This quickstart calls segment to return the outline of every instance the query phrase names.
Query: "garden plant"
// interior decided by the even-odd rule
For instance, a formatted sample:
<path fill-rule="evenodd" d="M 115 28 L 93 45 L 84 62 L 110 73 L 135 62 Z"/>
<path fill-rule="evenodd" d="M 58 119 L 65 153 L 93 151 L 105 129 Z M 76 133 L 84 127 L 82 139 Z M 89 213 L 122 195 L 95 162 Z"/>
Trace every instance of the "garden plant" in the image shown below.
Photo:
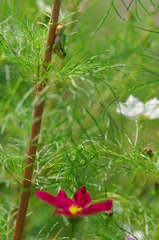
<path fill-rule="evenodd" d="M 159 69 L 159 0 L 36 0 L 30 1 L 8 0 L 0 0 L 0 7 L 0 240 L 35 240 L 67 239 L 86 240 L 102 240 L 106 239 L 115 240 L 159 240 Z"/>

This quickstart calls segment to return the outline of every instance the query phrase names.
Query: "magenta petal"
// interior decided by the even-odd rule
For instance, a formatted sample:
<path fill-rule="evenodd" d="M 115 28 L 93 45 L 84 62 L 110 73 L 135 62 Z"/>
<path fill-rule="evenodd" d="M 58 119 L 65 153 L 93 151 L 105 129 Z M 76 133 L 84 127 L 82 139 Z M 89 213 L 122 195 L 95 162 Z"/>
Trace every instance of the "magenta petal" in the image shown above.
<path fill-rule="evenodd" d="M 113 200 L 109 200 L 104 202 L 93 204 L 90 206 L 82 210 L 83 211 L 78 214 L 79 215 L 83 216 L 88 215 L 95 214 L 95 213 L 107 211 L 111 210 L 112 206 L 112 204 Z"/>
<path fill-rule="evenodd" d="M 61 200 L 56 197 L 55 197 L 52 195 L 44 191 L 36 191 L 36 196 L 41 199 L 41 200 L 46 202 L 58 208 L 63 208 L 61 209 L 66 208 L 67 208 L 67 206 L 64 201 Z"/>
<path fill-rule="evenodd" d="M 74 198 L 77 206 L 80 207 L 84 208 L 85 207 L 92 201 L 92 199 L 88 192 L 87 192 L 85 187 L 83 186 L 79 189 L 81 190 L 79 190 L 74 194 Z"/>
<path fill-rule="evenodd" d="M 57 194 L 56 199 L 58 199 L 63 202 L 66 203 L 64 204 L 68 206 L 68 207 L 72 205 L 73 203 L 74 205 L 74 201 L 72 199 L 68 198 L 64 190 L 62 190 Z"/>

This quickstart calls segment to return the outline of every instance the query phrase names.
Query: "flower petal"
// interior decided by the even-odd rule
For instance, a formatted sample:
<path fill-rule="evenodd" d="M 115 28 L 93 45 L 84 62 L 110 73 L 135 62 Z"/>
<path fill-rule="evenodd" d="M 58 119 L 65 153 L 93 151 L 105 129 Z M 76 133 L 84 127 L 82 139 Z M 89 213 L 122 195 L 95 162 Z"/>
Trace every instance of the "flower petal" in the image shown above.
<path fill-rule="evenodd" d="M 50 204 L 58 208 L 63 208 L 61 209 L 68 208 L 67 204 L 63 201 L 63 198 L 62 200 L 57 198 L 58 197 L 55 197 L 52 195 L 44 191 L 36 191 L 36 196 L 41 199 L 41 200 Z"/>
<path fill-rule="evenodd" d="M 125 104 L 124 104 L 120 102 L 117 104 L 117 108 L 116 110 L 119 114 L 123 114 L 124 115 L 128 118 L 135 119 L 139 117 L 144 111 L 144 104 L 137 98 L 133 97 L 133 95 L 130 95 L 128 99 L 127 99 Z"/>
<path fill-rule="evenodd" d="M 159 118 L 159 107 L 153 111 L 150 116 L 149 119 L 154 119 Z"/>
<path fill-rule="evenodd" d="M 159 118 L 159 101 L 156 97 L 150 100 L 145 103 L 145 116 L 150 119 L 152 119 Z"/>
<path fill-rule="evenodd" d="M 126 105 L 129 106 L 143 106 L 144 105 L 143 102 L 142 102 L 137 98 L 136 98 L 132 95 L 130 95 L 126 101 Z"/>
<path fill-rule="evenodd" d="M 113 200 L 107 200 L 107 201 L 99 203 L 93 204 L 90 206 L 86 208 L 85 208 L 79 213 L 76 215 L 80 215 L 82 216 L 94 214 L 100 212 L 108 211 L 111 210 L 112 206 Z"/>
<path fill-rule="evenodd" d="M 57 199 L 65 203 L 65 206 L 66 204 L 69 208 L 73 203 L 74 205 L 74 201 L 72 199 L 68 198 L 64 190 L 62 190 L 57 194 L 56 199 Z"/>
<path fill-rule="evenodd" d="M 128 118 L 130 117 L 129 111 L 127 105 L 126 107 L 123 103 L 119 102 L 117 107 L 116 112 L 125 116 Z"/>
<path fill-rule="evenodd" d="M 85 187 L 83 185 L 74 195 L 75 202 L 78 207 L 82 207 L 83 208 L 87 206 L 92 200 L 92 199 L 88 192 L 87 192 Z"/>

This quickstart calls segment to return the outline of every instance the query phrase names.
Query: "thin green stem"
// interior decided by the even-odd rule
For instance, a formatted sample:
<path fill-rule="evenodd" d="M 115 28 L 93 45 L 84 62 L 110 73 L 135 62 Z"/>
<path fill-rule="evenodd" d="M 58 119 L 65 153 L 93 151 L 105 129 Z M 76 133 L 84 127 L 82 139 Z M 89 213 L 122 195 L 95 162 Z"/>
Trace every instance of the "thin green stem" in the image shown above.
<path fill-rule="evenodd" d="M 5 12 L 7 0 L 3 0 L 3 4 L 4 8 L 3 7 L 1 18 L 1 22 L 3 22 L 5 18 Z M 3 27 L 3 23 L 1 26 Z"/>
<path fill-rule="evenodd" d="M 101 236 L 100 240 L 102 240 L 106 231 L 108 224 L 109 217 L 107 217 L 106 224 L 102 235 Z"/>
<path fill-rule="evenodd" d="M 126 190 L 125 203 L 123 209 L 125 209 L 127 202 L 128 197 L 130 193 L 132 185 L 136 175 L 137 175 L 138 171 L 139 171 L 139 167 L 137 167 L 134 172 L 132 176 L 128 185 L 127 192 Z M 123 216 L 122 221 L 124 224 L 125 217 L 124 213 Z"/>
<path fill-rule="evenodd" d="M 69 240 L 72 240 L 73 239 L 75 226 L 75 222 L 73 221 L 71 225 L 72 225 L 71 230 L 71 232 Z"/>
<path fill-rule="evenodd" d="M 14 2 L 15 1 L 11 0 L 11 12 L 13 15 L 13 10 Z"/>
<path fill-rule="evenodd" d="M 153 240 L 158 240 L 159 238 L 159 224 L 158 224 L 155 234 Z"/>

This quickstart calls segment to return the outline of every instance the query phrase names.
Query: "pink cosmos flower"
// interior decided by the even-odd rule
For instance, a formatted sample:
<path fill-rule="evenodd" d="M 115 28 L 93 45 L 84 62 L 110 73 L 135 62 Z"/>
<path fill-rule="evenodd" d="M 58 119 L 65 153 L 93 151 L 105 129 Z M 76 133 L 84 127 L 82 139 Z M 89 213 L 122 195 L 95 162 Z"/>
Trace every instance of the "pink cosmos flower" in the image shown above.
<path fill-rule="evenodd" d="M 63 215 L 70 217 L 82 217 L 100 212 L 110 211 L 112 207 L 112 204 L 113 200 L 108 200 L 104 202 L 97 203 L 90 205 L 89 205 L 92 200 L 91 196 L 89 194 L 84 186 L 82 186 L 74 195 L 74 200 L 68 198 L 64 190 L 61 190 L 56 196 L 56 197 L 44 191 L 36 191 L 36 196 L 42 200 L 56 207 L 57 208 L 54 213 L 56 214 Z"/>

